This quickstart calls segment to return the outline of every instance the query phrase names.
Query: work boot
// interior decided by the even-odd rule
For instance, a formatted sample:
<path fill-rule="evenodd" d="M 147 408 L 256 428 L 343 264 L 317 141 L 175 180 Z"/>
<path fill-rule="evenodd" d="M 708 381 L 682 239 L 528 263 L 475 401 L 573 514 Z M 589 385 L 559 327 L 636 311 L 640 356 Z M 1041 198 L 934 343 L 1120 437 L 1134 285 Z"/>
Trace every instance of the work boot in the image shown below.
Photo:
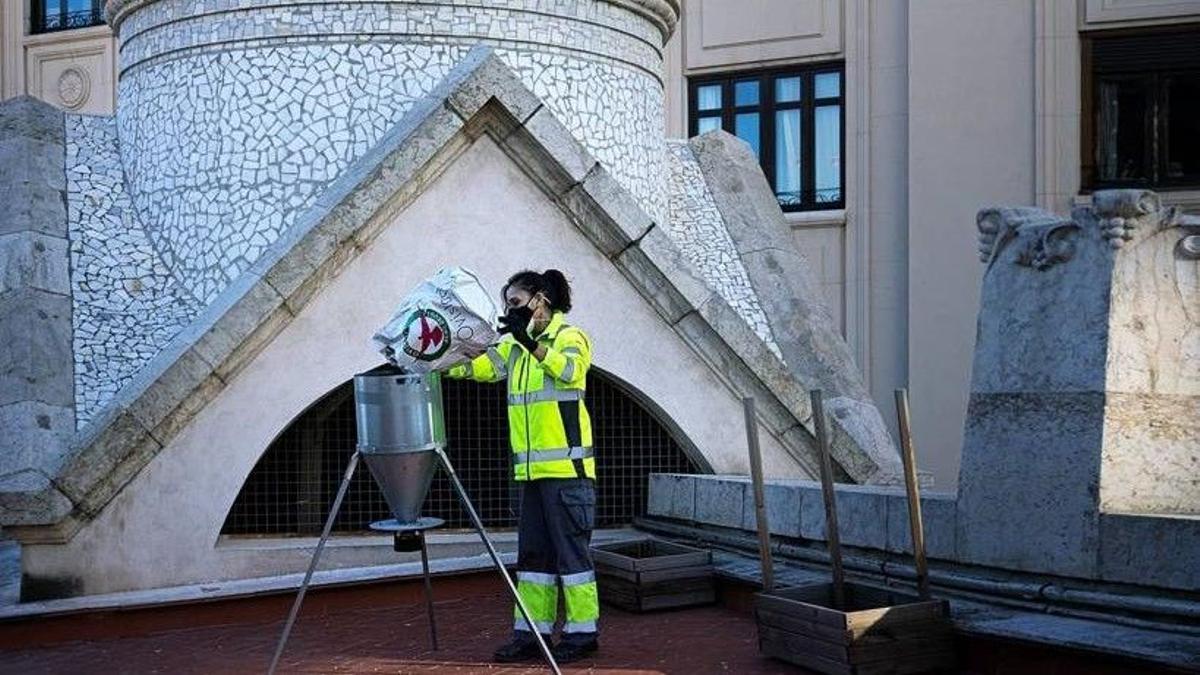
<path fill-rule="evenodd" d="M 510 641 L 496 650 L 493 656 L 494 661 L 500 663 L 510 663 L 531 660 L 541 656 L 541 651 L 532 633 L 518 632 Z"/>
<path fill-rule="evenodd" d="M 590 637 L 582 640 L 565 639 L 553 647 L 551 651 L 556 663 L 571 663 L 582 659 L 598 650 L 599 646 L 597 637 Z"/>

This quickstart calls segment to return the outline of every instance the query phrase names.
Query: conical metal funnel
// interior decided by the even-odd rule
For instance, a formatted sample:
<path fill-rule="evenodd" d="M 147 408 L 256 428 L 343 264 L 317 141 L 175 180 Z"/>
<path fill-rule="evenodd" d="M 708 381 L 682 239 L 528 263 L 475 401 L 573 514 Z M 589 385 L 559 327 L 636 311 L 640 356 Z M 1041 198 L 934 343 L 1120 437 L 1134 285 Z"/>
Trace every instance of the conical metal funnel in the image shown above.
<path fill-rule="evenodd" d="M 445 446 L 445 437 L 440 380 L 438 373 L 419 374 L 409 373 L 391 367 L 382 367 L 354 376 L 358 448 L 396 519 L 402 524 L 417 521 L 437 466 L 437 450 Z"/>
<path fill-rule="evenodd" d="M 364 458 L 373 477 L 380 488 L 395 518 L 401 523 L 409 523 L 417 521 L 420 517 L 420 512 L 437 466 L 437 456 L 433 450 L 404 453 L 364 453 Z"/>

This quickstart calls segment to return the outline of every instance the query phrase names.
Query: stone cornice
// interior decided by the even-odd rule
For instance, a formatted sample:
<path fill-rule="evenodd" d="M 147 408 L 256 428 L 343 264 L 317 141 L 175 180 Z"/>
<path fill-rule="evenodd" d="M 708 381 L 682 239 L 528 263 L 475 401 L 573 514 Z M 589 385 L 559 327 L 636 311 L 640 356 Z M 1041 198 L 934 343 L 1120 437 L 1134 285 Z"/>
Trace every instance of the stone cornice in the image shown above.
<path fill-rule="evenodd" d="M 674 32 L 680 17 L 680 0 L 599 0 L 625 8 L 642 16 L 656 25 L 662 31 L 664 46 Z"/>
<path fill-rule="evenodd" d="M 680 0 L 595 0 L 619 6 L 635 13 L 650 21 L 662 32 L 664 45 L 674 32 L 680 17 Z M 141 7 L 159 1 L 157 0 L 108 0 L 105 4 L 105 17 L 114 32 L 118 31 L 120 24 L 129 13 Z"/>

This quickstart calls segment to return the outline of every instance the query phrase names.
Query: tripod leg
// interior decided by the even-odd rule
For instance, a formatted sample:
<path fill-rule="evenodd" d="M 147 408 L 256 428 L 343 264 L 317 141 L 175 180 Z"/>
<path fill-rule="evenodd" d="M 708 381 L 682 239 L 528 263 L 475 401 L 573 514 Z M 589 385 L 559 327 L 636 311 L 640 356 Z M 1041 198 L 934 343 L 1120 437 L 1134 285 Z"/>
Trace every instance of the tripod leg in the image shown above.
<path fill-rule="evenodd" d="M 360 459 L 360 454 L 356 451 L 352 456 L 345 473 L 310 563 L 288 617 L 269 668 L 268 675 L 274 675 L 301 606 L 311 580 L 343 500 Z"/>
<path fill-rule="evenodd" d="M 426 543 L 426 537 L 424 531 L 421 534 L 421 558 L 423 570 L 424 586 L 424 590 L 427 607 L 430 633 L 432 648 L 435 652 L 438 650 L 437 632 L 434 611 L 434 604 L 431 585 L 429 566 Z"/>
<path fill-rule="evenodd" d="M 540 632 L 535 628 L 536 624 L 520 596 L 498 553 L 488 535 L 464 488 L 458 478 L 448 458 L 443 450 L 439 448 L 437 452 L 456 492 L 460 499 L 485 547 L 506 584 L 528 626 L 534 629 L 533 634 L 548 664 L 555 675 L 562 675 L 560 670 Z"/>

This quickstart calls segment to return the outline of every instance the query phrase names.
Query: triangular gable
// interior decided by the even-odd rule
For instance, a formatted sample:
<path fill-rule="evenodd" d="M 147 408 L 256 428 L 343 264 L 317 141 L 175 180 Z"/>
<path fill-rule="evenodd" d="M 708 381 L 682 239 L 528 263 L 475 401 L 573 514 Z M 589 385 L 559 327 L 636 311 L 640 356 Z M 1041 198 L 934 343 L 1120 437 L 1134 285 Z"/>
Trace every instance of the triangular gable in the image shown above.
<path fill-rule="evenodd" d="M 61 472 L 45 485 L 16 499 L 0 494 L 4 521 L 23 541 L 67 541 L 82 523 L 97 515 L 157 454 L 352 259 L 476 138 L 486 133 L 529 175 L 686 343 L 739 395 L 756 397 L 761 423 L 776 436 L 795 461 L 815 476 L 817 463 L 807 422 L 807 391 L 727 302 L 706 285 L 665 233 L 497 56 L 489 48 L 476 48 L 373 149 L 354 163 L 325 192 L 304 217 L 183 331 L 80 433 Z M 873 460 L 843 434 L 834 446 L 834 458 L 853 480 L 866 481 L 877 469 Z"/>

